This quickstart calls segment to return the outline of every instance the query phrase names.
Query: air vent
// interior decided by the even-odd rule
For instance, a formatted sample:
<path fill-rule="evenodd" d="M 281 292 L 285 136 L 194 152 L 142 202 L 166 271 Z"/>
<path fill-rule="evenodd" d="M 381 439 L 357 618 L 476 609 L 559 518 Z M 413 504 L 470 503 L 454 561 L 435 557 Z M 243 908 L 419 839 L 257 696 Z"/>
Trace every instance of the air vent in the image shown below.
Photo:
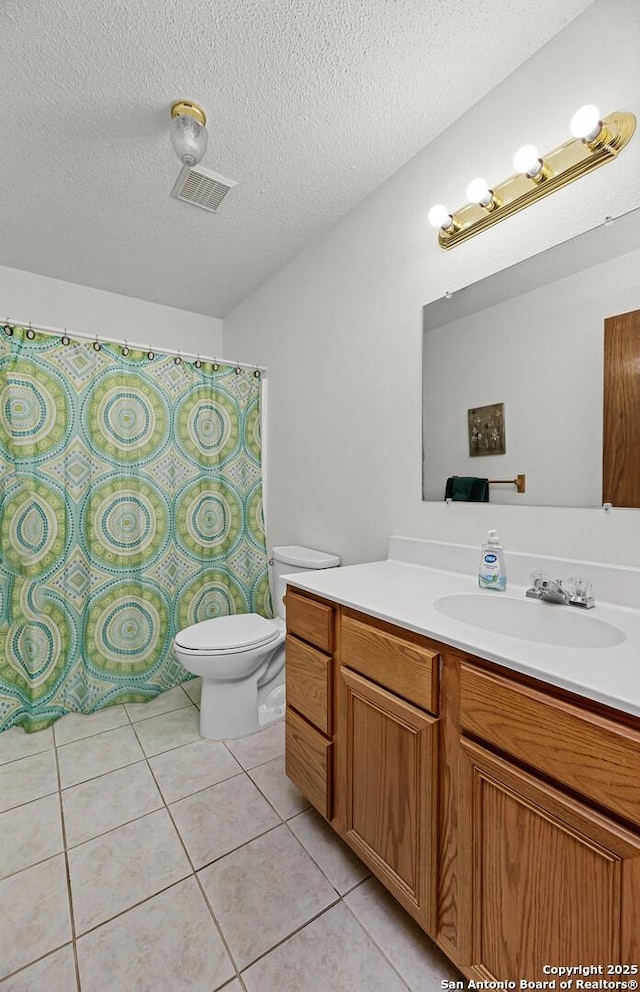
<path fill-rule="evenodd" d="M 199 166 L 193 167 L 185 166 L 180 173 L 171 194 L 173 198 L 189 203 L 215 213 L 229 190 L 238 183 Z"/>

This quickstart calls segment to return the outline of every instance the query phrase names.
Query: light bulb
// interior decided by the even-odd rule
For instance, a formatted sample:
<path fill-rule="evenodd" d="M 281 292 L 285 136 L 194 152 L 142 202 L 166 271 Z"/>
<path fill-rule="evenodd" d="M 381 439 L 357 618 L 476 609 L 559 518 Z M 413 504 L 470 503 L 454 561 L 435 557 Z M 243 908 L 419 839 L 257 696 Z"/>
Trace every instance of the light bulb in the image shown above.
<path fill-rule="evenodd" d="M 598 108 L 593 105 L 585 105 L 576 111 L 570 121 L 570 131 L 573 136 L 587 142 L 593 142 L 602 129 L 602 123 Z"/>
<path fill-rule="evenodd" d="M 429 224 L 435 228 L 439 228 L 446 229 L 450 227 L 452 223 L 452 217 L 444 204 L 436 204 L 429 210 L 428 217 Z"/>
<path fill-rule="evenodd" d="M 488 185 L 485 179 L 479 177 L 471 180 L 466 189 L 466 194 L 470 202 L 474 202 L 486 207 L 492 202 L 493 194 Z"/>
<path fill-rule="evenodd" d="M 538 150 L 534 145 L 528 144 L 523 146 L 518 149 L 513 158 L 513 166 L 516 172 L 524 174 L 531 178 L 537 175 L 542 168 L 542 163 L 540 159 Z"/>
<path fill-rule="evenodd" d="M 201 161 L 206 151 L 208 137 L 206 127 L 191 116 L 179 114 L 171 119 L 170 131 L 172 147 L 184 165 L 192 167 Z"/>

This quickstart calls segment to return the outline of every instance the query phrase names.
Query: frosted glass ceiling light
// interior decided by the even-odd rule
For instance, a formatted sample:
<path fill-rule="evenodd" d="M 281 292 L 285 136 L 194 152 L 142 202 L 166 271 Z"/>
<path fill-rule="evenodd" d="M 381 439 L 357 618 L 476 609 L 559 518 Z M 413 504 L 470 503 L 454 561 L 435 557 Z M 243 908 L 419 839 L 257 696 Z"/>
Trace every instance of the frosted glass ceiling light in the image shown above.
<path fill-rule="evenodd" d="M 453 221 L 452 217 L 447 208 L 442 204 L 436 204 L 429 210 L 428 217 L 429 224 L 435 228 L 441 228 L 446 230 L 451 228 Z"/>
<path fill-rule="evenodd" d="M 541 155 L 534 145 L 523 145 L 515 154 L 512 164 L 517 173 L 499 183 L 490 184 L 482 178 L 472 179 L 466 190 L 469 203 L 450 213 L 443 205 L 434 206 L 429 213 L 429 222 L 438 229 L 438 244 L 445 249 L 450 249 L 614 159 L 631 140 L 636 130 L 636 118 L 632 112 L 615 112 L 603 118 L 594 105 L 585 105 L 574 114 L 570 126 L 573 137 L 545 155 Z"/>
<path fill-rule="evenodd" d="M 171 108 L 171 120 L 170 131 L 172 147 L 184 165 L 192 167 L 200 162 L 205 153 L 207 146 L 206 114 L 200 106 L 190 101 L 182 100 L 174 103 Z"/>

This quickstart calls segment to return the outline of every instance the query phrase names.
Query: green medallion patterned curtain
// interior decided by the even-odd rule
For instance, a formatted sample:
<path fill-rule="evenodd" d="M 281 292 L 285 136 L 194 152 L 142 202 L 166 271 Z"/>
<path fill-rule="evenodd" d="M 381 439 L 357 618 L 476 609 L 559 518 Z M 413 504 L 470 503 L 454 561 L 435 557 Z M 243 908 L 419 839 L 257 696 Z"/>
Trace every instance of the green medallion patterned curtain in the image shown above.
<path fill-rule="evenodd" d="M 260 418 L 261 381 L 259 374 L 225 365 L 187 363 L 167 356 L 59 338 L 17 327 L 0 329 L 0 731 L 19 724 L 27 730 L 38 730 L 68 712 L 88 713 L 116 703 L 146 700 L 190 677 L 174 659 L 172 643 L 176 631 L 198 621 L 233 613 L 255 612 L 272 617 L 262 505 Z"/>

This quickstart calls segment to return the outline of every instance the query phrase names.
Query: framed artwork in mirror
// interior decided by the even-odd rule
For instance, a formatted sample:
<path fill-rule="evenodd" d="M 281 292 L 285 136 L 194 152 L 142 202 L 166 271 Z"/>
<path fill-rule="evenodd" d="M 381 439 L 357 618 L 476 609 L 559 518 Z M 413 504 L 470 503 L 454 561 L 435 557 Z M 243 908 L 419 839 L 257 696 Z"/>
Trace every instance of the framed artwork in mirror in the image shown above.
<path fill-rule="evenodd" d="M 469 453 L 470 457 L 489 455 L 499 455 L 506 454 L 504 412 L 504 403 L 497 403 L 484 406 L 468 409 L 468 423 Z"/>

